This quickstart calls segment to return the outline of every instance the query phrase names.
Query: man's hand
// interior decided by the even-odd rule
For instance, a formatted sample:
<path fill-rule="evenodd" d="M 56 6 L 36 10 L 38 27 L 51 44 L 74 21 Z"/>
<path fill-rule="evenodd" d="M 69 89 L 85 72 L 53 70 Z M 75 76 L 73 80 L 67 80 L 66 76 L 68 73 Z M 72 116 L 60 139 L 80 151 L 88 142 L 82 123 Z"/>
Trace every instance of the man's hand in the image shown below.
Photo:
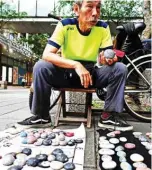
<path fill-rule="evenodd" d="M 92 78 L 89 72 L 81 63 L 77 63 L 75 69 L 76 73 L 79 75 L 82 87 L 83 86 L 85 87 L 83 88 L 88 88 L 90 84 L 91 86 L 92 84 Z"/>
<path fill-rule="evenodd" d="M 98 62 L 101 64 L 106 65 L 111 65 L 116 62 L 118 61 L 118 57 L 115 55 L 113 59 L 109 59 L 105 58 L 103 50 L 102 53 L 101 51 L 98 58 Z"/>

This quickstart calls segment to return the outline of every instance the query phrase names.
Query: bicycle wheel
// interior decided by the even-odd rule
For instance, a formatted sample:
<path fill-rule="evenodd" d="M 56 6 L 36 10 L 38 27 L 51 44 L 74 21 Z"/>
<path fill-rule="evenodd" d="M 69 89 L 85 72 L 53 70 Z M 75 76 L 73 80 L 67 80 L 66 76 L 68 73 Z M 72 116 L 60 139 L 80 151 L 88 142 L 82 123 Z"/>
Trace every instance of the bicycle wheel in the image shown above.
<path fill-rule="evenodd" d="M 57 103 L 61 95 L 61 92 L 59 91 L 52 90 L 54 89 L 52 87 L 51 91 L 50 104 L 50 109 L 49 107 L 50 111 Z M 29 105 L 30 111 L 32 106 L 33 95 L 34 91 L 32 90 L 30 90 L 29 99 Z"/>
<path fill-rule="evenodd" d="M 132 67 L 131 69 L 131 65 L 128 69 L 129 70 L 128 72 L 126 85 L 125 94 L 124 101 L 125 99 L 125 107 L 126 111 L 130 114 L 135 118 L 141 121 L 146 122 L 151 122 L 152 119 L 151 114 L 151 70 L 151 60 L 150 58 L 146 59 L 145 57 L 145 62 L 143 59 L 139 64 L 139 60 L 138 63 L 136 65 L 137 69 L 140 71 L 141 75 Z"/>

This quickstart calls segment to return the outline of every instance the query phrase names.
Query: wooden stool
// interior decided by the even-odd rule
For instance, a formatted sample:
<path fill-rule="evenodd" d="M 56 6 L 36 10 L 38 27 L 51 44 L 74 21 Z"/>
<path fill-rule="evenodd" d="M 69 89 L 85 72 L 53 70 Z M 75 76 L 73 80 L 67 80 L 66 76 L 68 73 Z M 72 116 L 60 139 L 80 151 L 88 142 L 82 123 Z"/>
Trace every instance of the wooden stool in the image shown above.
<path fill-rule="evenodd" d="M 59 100 L 59 105 L 56 113 L 55 122 L 55 127 L 58 126 L 58 123 L 63 122 L 81 122 L 86 123 L 88 128 L 92 127 L 91 126 L 91 120 L 92 112 L 91 108 L 92 102 L 92 93 L 96 91 L 95 90 L 94 88 L 90 89 L 74 88 L 54 88 L 54 90 L 62 91 L 61 92 L 61 96 Z M 66 91 L 77 92 L 85 92 L 86 94 L 86 99 L 85 104 L 69 103 L 66 102 L 65 93 Z M 85 105 L 85 112 L 72 112 L 66 111 L 66 104 L 70 104 Z M 63 112 L 63 116 L 62 118 L 60 117 L 61 113 L 62 110 Z"/>

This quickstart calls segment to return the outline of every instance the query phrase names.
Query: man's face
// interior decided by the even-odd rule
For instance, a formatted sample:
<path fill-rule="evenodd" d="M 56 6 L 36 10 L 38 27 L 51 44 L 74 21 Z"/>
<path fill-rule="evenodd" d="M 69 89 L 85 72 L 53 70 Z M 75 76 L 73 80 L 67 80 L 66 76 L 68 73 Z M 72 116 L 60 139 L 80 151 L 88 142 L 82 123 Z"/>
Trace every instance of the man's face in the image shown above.
<path fill-rule="evenodd" d="M 100 16 L 101 0 L 83 0 L 82 6 L 79 9 L 79 20 L 80 22 L 85 24 L 87 28 L 91 28 L 96 25 L 97 22 Z"/>

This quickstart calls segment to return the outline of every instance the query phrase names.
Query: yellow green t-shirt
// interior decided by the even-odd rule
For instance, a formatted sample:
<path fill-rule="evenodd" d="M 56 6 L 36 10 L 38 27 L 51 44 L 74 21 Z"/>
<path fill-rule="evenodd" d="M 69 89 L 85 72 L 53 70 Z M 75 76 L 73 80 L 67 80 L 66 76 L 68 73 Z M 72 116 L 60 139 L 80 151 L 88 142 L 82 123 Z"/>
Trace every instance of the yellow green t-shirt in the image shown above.
<path fill-rule="evenodd" d="M 61 46 L 62 52 L 62 57 L 64 57 L 68 59 L 76 60 L 91 61 L 96 62 L 96 59 L 98 55 L 100 47 L 102 49 L 104 49 L 110 47 L 112 47 L 112 41 L 110 32 L 109 27 L 106 23 L 102 21 L 98 21 L 96 25 L 92 28 L 90 32 L 84 33 L 83 34 L 79 28 L 77 18 L 67 18 L 69 19 L 64 19 L 58 23 L 58 24 L 54 32 L 48 42 L 48 44 L 52 45 L 57 48 L 59 49 Z"/>

